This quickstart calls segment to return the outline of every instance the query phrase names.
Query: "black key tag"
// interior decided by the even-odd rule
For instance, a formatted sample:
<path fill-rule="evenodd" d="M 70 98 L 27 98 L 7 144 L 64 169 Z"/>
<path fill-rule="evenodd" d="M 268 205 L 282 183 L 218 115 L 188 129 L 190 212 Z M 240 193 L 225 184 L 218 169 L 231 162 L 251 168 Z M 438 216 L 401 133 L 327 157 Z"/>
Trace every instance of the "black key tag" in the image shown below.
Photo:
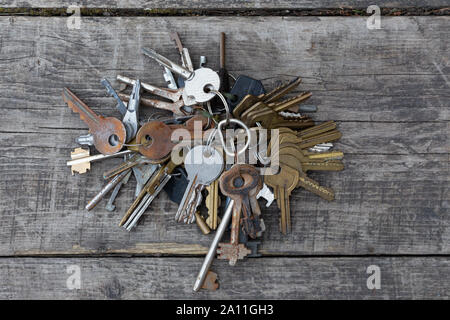
<path fill-rule="evenodd" d="M 163 189 L 167 194 L 170 200 L 178 204 L 180 204 L 184 194 L 189 182 L 188 180 L 186 171 L 183 168 L 179 167 L 175 169 L 174 175 L 166 184 Z"/>
<path fill-rule="evenodd" d="M 261 81 L 254 79 L 244 75 L 240 75 L 236 80 L 232 88 L 230 93 L 234 96 L 233 99 L 228 99 L 229 108 L 231 113 L 234 109 L 241 101 L 245 96 L 249 94 L 257 96 L 266 92 L 263 85 Z"/>

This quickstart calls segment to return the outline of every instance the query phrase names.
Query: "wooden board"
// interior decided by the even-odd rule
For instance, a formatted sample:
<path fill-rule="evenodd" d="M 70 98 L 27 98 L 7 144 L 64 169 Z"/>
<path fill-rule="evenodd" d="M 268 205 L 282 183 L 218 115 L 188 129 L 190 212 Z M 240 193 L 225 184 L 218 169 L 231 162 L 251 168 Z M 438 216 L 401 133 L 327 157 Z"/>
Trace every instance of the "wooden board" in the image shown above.
<path fill-rule="evenodd" d="M 26 1 L 20 0 L 11 0 L 6 3 L 1 3 L 0 6 L 6 8 L 64 8 L 75 3 L 79 3 L 82 7 L 93 8 L 115 8 L 158 9 L 261 9 L 299 9 L 332 8 L 366 8 L 374 3 L 373 1 L 363 0 L 322 0 L 318 1 L 308 0 L 283 0 L 279 1 L 271 0 L 248 1 L 242 0 L 225 1 L 221 0 L 210 1 L 206 0 L 159 0 L 155 1 L 141 0 L 109 0 L 105 1 L 97 0 L 86 0 L 73 2 L 68 0 L 61 1 L 51 0 L 30 0 Z M 446 6 L 449 4 L 444 0 L 431 0 L 427 1 L 421 0 L 404 1 L 400 0 L 380 0 L 375 3 L 381 7 L 386 8 L 431 7 L 437 7 Z"/>
<path fill-rule="evenodd" d="M 83 259 L 71 258 L 21 258 L 0 260 L 0 277 L 3 281 L 0 290 L 0 299 L 217 299 L 221 300 L 226 299 L 323 299 L 330 296 L 336 299 L 448 299 L 450 295 L 448 274 L 450 270 L 450 261 L 446 258 L 433 257 L 427 258 L 386 258 L 369 257 L 365 258 L 263 258 L 240 261 L 233 268 L 223 261 L 216 261 L 212 267 L 219 275 L 220 289 L 214 292 L 202 290 L 196 294 L 192 292 L 193 283 L 201 263 L 200 258 L 134 258 L 87 258 Z M 380 270 L 380 289 L 367 289 L 367 268 L 372 265 L 378 266 Z M 81 288 L 68 290 L 67 281 L 70 275 L 66 270 L 74 265 L 79 267 L 81 279 Z"/>
<path fill-rule="evenodd" d="M 0 119 L 1 174 L 0 181 L 0 298 L 193 298 L 234 299 L 239 291 L 239 298 L 448 298 L 450 286 L 447 281 L 450 229 L 448 176 L 449 172 L 449 17 L 383 17 L 381 30 L 367 30 L 366 18 L 336 17 L 129 17 L 82 18 L 81 30 L 68 30 L 66 17 L 0 17 L 0 67 L 0 107 L 4 113 Z M 278 231 L 278 209 L 274 206 L 263 210 L 267 229 L 263 237 L 260 250 L 264 257 L 241 262 L 233 269 L 224 262 L 214 262 L 223 286 L 219 292 L 191 295 L 192 280 L 213 237 L 201 235 L 197 227 L 177 224 L 172 220 L 176 207 L 162 193 L 136 229 L 129 234 L 116 226 L 134 195 L 134 179 L 119 194 L 117 213 L 104 210 L 105 201 L 89 214 L 84 209 L 85 204 L 103 186 L 102 172 L 121 161 L 117 159 L 94 163 L 89 174 L 72 176 L 66 162 L 78 136 L 87 132 L 85 124 L 62 102 L 61 91 L 66 85 L 100 114 L 118 116 L 113 99 L 107 97 L 99 79 L 106 77 L 112 81 L 117 74 L 134 76 L 153 84 L 164 85 L 161 68 L 140 53 L 140 47 L 151 47 L 174 60 L 180 58 L 167 34 L 171 30 L 178 30 L 196 65 L 201 54 L 208 56 L 208 66 L 218 68 L 218 34 L 227 31 L 227 65 L 233 75 L 242 73 L 262 79 L 267 90 L 295 76 L 304 78 L 300 90 L 311 91 L 313 96 L 308 103 L 317 105 L 320 111 L 312 116 L 319 121 L 336 120 L 344 136 L 335 147 L 345 152 L 345 171 L 336 173 L 312 173 L 312 177 L 336 190 L 336 201 L 329 203 L 303 190 L 294 191 L 291 202 L 293 233 L 285 238 Z M 68 290 L 64 284 L 68 276 L 65 267 L 70 264 L 81 264 L 86 287 L 79 291 Z M 368 290 L 366 269 L 369 264 L 379 265 L 382 271 L 382 290 Z M 243 273 L 250 268 L 259 271 L 249 279 Z M 155 111 L 144 110 L 143 118 Z"/>
<path fill-rule="evenodd" d="M 176 206 L 162 194 L 135 232 L 126 233 L 116 226 L 134 193 L 131 182 L 123 191 L 118 203 L 118 212 L 109 213 L 100 206 L 90 214 L 84 211 L 85 204 L 102 186 L 101 172 L 121 161 L 117 159 L 93 164 L 90 174 L 72 177 L 65 165 L 76 136 L 86 133 L 85 126 L 64 104 L 60 95 L 63 86 L 69 86 L 101 114 L 116 115 L 111 98 L 106 98 L 99 81 L 103 75 L 111 79 L 118 73 L 137 76 L 151 83 L 163 84 L 159 66 L 141 56 L 138 49 L 149 44 L 176 60 L 176 52 L 166 33 L 168 28 L 185 31 L 182 35 L 196 58 L 201 53 L 208 55 L 212 68 L 217 66 L 216 34 L 228 27 L 230 38 L 228 58 L 231 73 L 239 70 L 264 80 L 269 88 L 291 75 L 302 75 L 306 79 L 302 89 L 311 90 L 320 109 L 315 118 L 320 120 L 337 119 L 344 137 L 336 146 L 346 153 L 346 171 L 338 173 L 315 173 L 313 177 L 336 190 L 337 200 L 330 203 L 304 191 L 296 191 L 292 196 L 293 234 L 285 238 L 278 233 L 278 213 L 274 206 L 265 213 L 269 231 L 264 236 L 262 250 L 267 254 L 363 254 L 448 253 L 449 221 L 446 208 L 441 204 L 449 197 L 445 183 L 447 176 L 439 174 L 448 170 L 448 106 L 447 59 L 448 18 L 386 18 L 386 31 L 368 32 L 362 18 L 225 18 L 201 18 L 201 22 L 190 18 L 84 18 L 82 30 L 67 31 L 64 18 L 2 18 L 0 24 L 7 31 L 2 39 L 2 65 L 6 70 L 0 75 L 1 99 L 5 113 L 1 120 L 3 157 L 1 186 L 2 198 L 2 226 L 0 248 L 2 255 L 135 253 L 194 254 L 204 253 L 210 241 L 193 226 L 177 225 L 172 221 Z M 245 43 L 252 54 L 239 47 L 237 43 Z M 242 33 L 251 24 L 256 31 Z M 268 64 L 266 54 L 272 55 L 272 63 Z M 267 29 L 268 25 L 275 26 L 276 30 Z M 135 32 L 135 39 L 128 39 Z"/>

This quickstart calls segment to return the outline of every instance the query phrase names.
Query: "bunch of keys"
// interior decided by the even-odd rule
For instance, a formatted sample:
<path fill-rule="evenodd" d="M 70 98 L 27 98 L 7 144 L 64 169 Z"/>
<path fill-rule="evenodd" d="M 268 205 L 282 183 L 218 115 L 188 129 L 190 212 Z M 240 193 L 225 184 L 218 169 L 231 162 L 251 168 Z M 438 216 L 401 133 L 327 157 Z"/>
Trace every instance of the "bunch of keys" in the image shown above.
<path fill-rule="evenodd" d="M 180 65 L 151 49 L 142 48 L 142 53 L 160 65 L 167 89 L 124 75 L 116 75 L 116 80 L 126 86 L 117 92 L 106 78 L 100 81 L 115 102 L 114 107 L 121 114 L 117 117 L 103 117 L 95 112 L 68 88 L 63 89 L 63 99 L 74 112 L 78 113 L 89 128 L 89 132 L 75 139 L 80 146 L 93 147 L 101 154 L 90 155 L 90 150 L 78 148 L 71 154 L 72 160 L 67 163 L 73 172 L 84 173 L 90 169 L 91 162 L 109 158 L 122 157 L 124 162 L 105 171 L 102 178 L 108 181 L 86 206 L 86 210 L 93 210 L 107 194 L 112 193 L 104 208 L 109 211 L 117 209 L 115 202 L 122 187 L 134 179 L 136 184 L 131 204 L 118 225 L 127 232 L 133 230 L 164 189 L 170 199 L 179 205 L 173 219 L 181 225 L 196 223 L 203 234 L 216 233 L 194 285 L 194 292 L 204 288 L 217 290 L 217 275 L 209 269 L 215 257 L 233 266 L 240 260 L 258 255 L 259 238 L 266 229 L 258 199 L 265 198 L 267 207 L 276 202 L 280 210 L 280 232 L 286 235 L 292 232 L 290 197 L 293 190 L 300 187 L 330 201 L 335 197 L 334 191 L 307 176 L 310 171 L 339 171 L 344 169 L 343 152 L 331 150 L 342 135 L 333 121 L 317 124 L 303 113 L 317 112 L 317 107 L 303 104 L 312 94 L 308 92 L 298 92 L 288 98 L 301 85 L 301 78 L 296 78 L 267 92 L 262 82 L 246 75 L 232 76 L 225 67 L 225 33 L 220 34 L 220 70 L 216 71 L 204 66 L 207 58 L 201 55 L 199 67 L 195 68 L 187 49 L 176 32 L 171 32 L 170 37 L 175 43 L 181 59 Z M 265 157 L 258 152 L 259 139 L 255 150 L 251 132 L 256 129 L 270 130 L 270 144 Z M 174 137 L 177 130 L 183 130 L 190 135 L 188 148 L 179 162 L 174 155 L 181 140 Z M 171 112 L 172 116 L 143 120 L 140 115 L 141 107 L 155 108 Z M 235 130 L 238 125 L 245 134 L 244 145 L 238 149 L 234 144 L 240 133 Z M 239 155 L 248 160 L 252 151 L 258 160 L 252 164 L 239 161 Z M 231 141 L 225 141 L 223 132 L 227 129 L 232 130 Z M 228 228 L 230 232 L 229 242 L 221 240 Z M 221 216 L 220 203 L 225 203 L 225 210 Z M 124 92 L 128 85 L 132 87 L 129 93 Z M 212 143 L 219 136 L 219 144 Z M 199 130 L 201 139 L 195 138 Z M 235 161 L 231 164 L 227 163 L 229 158 Z"/>

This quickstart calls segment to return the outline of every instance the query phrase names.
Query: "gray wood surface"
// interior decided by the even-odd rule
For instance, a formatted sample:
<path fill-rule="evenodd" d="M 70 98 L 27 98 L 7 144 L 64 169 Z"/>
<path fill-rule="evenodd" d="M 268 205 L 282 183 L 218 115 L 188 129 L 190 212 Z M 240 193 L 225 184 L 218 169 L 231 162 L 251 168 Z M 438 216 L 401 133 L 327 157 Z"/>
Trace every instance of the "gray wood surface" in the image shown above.
<path fill-rule="evenodd" d="M 450 270 L 450 261 L 446 258 L 433 257 L 425 258 L 385 258 L 369 257 L 367 258 L 262 258 L 239 261 L 234 267 L 230 267 L 226 261 L 214 261 L 213 270 L 219 274 L 220 289 L 214 292 L 202 290 L 194 295 L 192 288 L 197 271 L 201 263 L 200 258 L 134 258 L 130 264 L 130 258 L 88 258 L 84 259 L 38 258 L 0 259 L 0 277 L 3 281 L 0 290 L 0 299 L 232 299 L 321 299 L 327 298 L 340 299 L 448 299 L 450 295 L 450 284 L 448 274 Z M 380 267 L 381 289 L 367 289 L 367 269 L 371 264 Z M 72 265 L 80 266 L 81 289 L 68 290 L 66 283 L 69 276 L 67 268 Z"/>
<path fill-rule="evenodd" d="M 104 1 L 100 0 L 82 0 L 74 1 L 66 0 L 62 1 L 52 0 L 1 0 L 0 7 L 9 8 L 64 8 L 76 3 L 86 8 L 125 8 L 148 9 L 305 9 L 328 8 L 366 8 L 370 5 L 374 4 L 374 1 L 364 0 L 322 0 L 318 1 L 308 0 L 259 0 L 257 1 L 235 0 L 230 1 L 218 0 L 211 1 L 205 0 L 108 0 Z M 440 0 L 378 0 L 375 4 L 384 8 L 432 7 L 448 6 L 448 1 Z"/>
<path fill-rule="evenodd" d="M 448 283 L 442 281 L 449 270 L 447 258 L 339 258 L 338 255 L 448 255 L 450 251 L 449 181 L 449 17 L 383 17 L 381 30 L 367 30 L 365 18 L 346 17 L 228 17 L 82 18 L 81 30 L 68 30 L 65 17 L 0 17 L 0 107 L 3 112 L 0 122 L 1 171 L 0 190 L 0 279 L 7 284 L 0 287 L 0 298 L 36 298 L 40 291 L 43 298 L 190 298 L 191 279 L 201 263 L 201 258 L 113 258 L 108 255 L 203 255 L 206 251 L 212 236 L 203 236 L 195 226 L 178 225 L 172 220 L 176 207 L 162 193 L 136 229 L 129 234 L 116 226 L 134 194 L 133 180 L 120 193 L 117 212 L 110 213 L 103 209 L 105 202 L 89 213 L 84 210 L 86 203 L 103 185 L 102 172 L 121 160 L 115 159 L 94 163 L 89 174 L 72 176 L 66 164 L 76 136 L 87 133 L 85 124 L 62 102 L 61 91 L 64 86 L 69 87 L 99 113 L 118 116 L 112 98 L 108 98 L 99 82 L 103 76 L 113 80 L 116 74 L 134 75 L 150 83 L 164 85 L 160 66 L 140 54 L 140 47 L 151 47 L 175 60 L 179 57 L 167 33 L 171 30 L 178 31 L 196 63 L 200 54 L 207 55 L 209 67 L 218 68 L 218 37 L 221 30 L 228 32 L 227 65 L 233 75 L 243 73 L 263 80 L 268 89 L 297 75 L 304 79 L 300 89 L 311 91 L 314 97 L 307 103 L 318 105 L 320 111 L 312 116 L 319 121 L 337 120 L 344 137 L 335 147 L 345 152 L 345 171 L 337 173 L 312 173 L 312 177 L 336 190 L 336 201 L 329 203 L 303 190 L 294 191 L 291 202 L 293 233 L 285 238 L 278 231 L 278 213 L 275 206 L 263 210 L 267 229 L 262 240 L 261 253 L 267 257 L 241 262 L 234 270 L 224 263 L 217 264 L 223 286 L 217 294 L 204 293 L 197 297 L 218 298 L 252 297 L 267 298 L 349 298 L 448 298 Z M 74 262 L 87 268 L 87 290 L 74 292 L 65 289 L 65 264 Z M 370 260 L 388 270 L 386 291 L 369 292 L 365 286 L 365 267 Z M 243 269 L 257 265 L 262 269 L 258 279 L 243 277 Z M 78 255 L 90 258 L 19 258 L 51 255 Z M 337 255 L 333 258 L 297 258 L 303 255 Z M 278 268 L 286 268 L 287 277 L 279 277 Z M 52 276 L 61 265 L 60 278 Z M 154 279 L 168 279 L 163 285 Z M 292 256 L 288 258 L 269 257 L 274 255 Z M 354 275 L 361 271 L 361 280 Z"/>

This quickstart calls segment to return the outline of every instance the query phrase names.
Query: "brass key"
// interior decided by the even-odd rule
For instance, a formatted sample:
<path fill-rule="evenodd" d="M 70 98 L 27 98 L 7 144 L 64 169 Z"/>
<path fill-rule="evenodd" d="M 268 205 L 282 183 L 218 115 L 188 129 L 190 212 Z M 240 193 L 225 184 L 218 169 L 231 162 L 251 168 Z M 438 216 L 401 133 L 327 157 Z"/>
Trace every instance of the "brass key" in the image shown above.
<path fill-rule="evenodd" d="M 291 167 L 281 164 L 280 165 L 280 173 L 273 175 L 264 175 L 264 182 L 269 186 L 273 188 L 274 194 L 277 201 L 278 206 L 281 210 L 280 223 L 280 229 L 283 234 L 287 234 L 291 232 L 291 225 L 290 202 L 289 198 L 291 193 L 298 183 L 299 179 L 299 172 Z"/>
<path fill-rule="evenodd" d="M 261 121 L 265 118 L 275 114 L 279 120 L 284 118 L 280 116 L 277 113 L 286 110 L 308 99 L 311 95 L 311 93 L 303 93 L 298 95 L 280 102 L 269 103 L 263 102 L 259 102 L 255 104 L 240 115 L 241 121 L 252 123 L 252 122 Z"/>
<path fill-rule="evenodd" d="M 237 118 L 241 118 L 241 114 L 258 102 L 262 102 L 269 103 L 275 102 L 298 86 L 301 82 L 301 78 L 297 78 L 292 81 L 286 84 L 280 86 L 272 90 L 271 92 L 257 96 L 249 95 L 243 98 L 241 102 L 235 107 L 233 111 L 233 115 Z"/>
<path fill-rule="evenodd" d="M 284 155 L 280 155 L 280 163 L 284 166 L 288 166 L 293 169 L 297 170 L 298 174 L 299 174 L 297 186 L 295 187 L 301 187 L 317 195 L 326 200 L 330 201 L 334 200 L 335 194 L 334 196 L 334 191 L 330 188 L 322 186 L 317 182 L 307 176 L 305 172 L 305 168 L 303 167 L 303 163 L 299 161 L 295 157 L 291 157 Z"/>
<path fill-rule="evenodd" d="M 108 155 L 113 154 L 121 150 L 126 139 L 126 132 L 124 124 L 119 119 L 112 117 L 108 117 L 106 118 L 97 114 L 91 109 L 73 93 L 67 88 L 63 88 L 63 99 L 72 110 L 80 114 L 80 118 L 89 126 L 89 132 L 93 135 L 95 148 L 101 153 Z"/>
<path fill-rule="evenodd" d="M 216 230 L 219 223 L 218 212 L 219 203 L 220 199 L 218 191 L 219 191 L 219 180 L 216 180 L 208 186 L 206 188 L 208 194 L 205 199 L 205 203 L 208 210 L 208 217 L 206 220 L 207 225 L 213 230 Z"/>

